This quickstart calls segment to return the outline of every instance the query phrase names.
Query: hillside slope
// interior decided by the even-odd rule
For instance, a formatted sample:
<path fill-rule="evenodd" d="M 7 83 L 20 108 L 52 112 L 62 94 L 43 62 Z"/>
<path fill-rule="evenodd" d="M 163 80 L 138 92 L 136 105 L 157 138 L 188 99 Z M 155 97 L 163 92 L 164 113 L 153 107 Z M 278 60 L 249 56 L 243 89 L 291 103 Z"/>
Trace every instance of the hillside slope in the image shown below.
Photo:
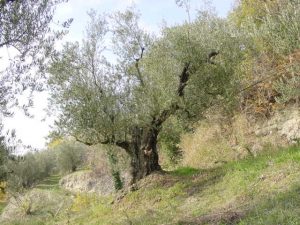
<path fill-rule="evenodd" d="M 47 196 L 52 191 L 54 196 L 61 195 L 73 201 L 69 206 L 58 209 L 59 205 L 50 209 L 38 207 L 29 214 L 19 217 L 13 216 L 10 220 L 2 221 L 6 224 L 107 224 L 239 224 L 263 225 L 287 224 L 300 224 L 300 146 L 298 145 L 277 152 L 226 164 L 222 166 L 205 170 L 199 170 L 186 167 L 162 174 L 154 174 L 139 182 L 134 191 L 124 194 L 118 192 L 115 196 L 99 197 L 93 195 L 83 194 L 74 195 L 57 189 L 39 190 L 47 192 Z"/>

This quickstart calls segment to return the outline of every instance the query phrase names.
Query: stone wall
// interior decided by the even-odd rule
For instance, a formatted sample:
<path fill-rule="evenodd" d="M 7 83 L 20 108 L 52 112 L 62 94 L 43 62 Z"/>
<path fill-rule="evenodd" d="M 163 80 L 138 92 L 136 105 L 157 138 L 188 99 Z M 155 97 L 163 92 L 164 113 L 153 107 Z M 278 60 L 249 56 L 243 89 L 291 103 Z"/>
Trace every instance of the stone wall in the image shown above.
<path fill-rule="evenodd" d="M 103 174 L 97 174 L 93 171 L 89 170 L 84 170 L 82 171 L 75 172 L 65 176 L 60 180 L 59 185 L 64 189 L 72 192 L 79 193 L 93 193 L 101 195 L 108 195 L 115 192 L 115 187 L 114 180 L 111 173 Z M 121 171 L 121 179 L 125 187 L 129 182 L 131 178 L 129 172 L 125 171 Z"/>
<path fill-rule="evenodd" d="M 190 166 L 198 168 L 211 168 L 230 161 L 239 160 L 249 156 L 254 157 L 263 151 L 268 150 L 272 151 L 298 142 L 300 141 L 300 107 L 286 107 L 285 110 L 279 111 L 270 118 L 250 119 L 244 114 L 238 114 L 231 118 L 223 116 L 222 113 L 216 114 L 210 112 L 206 119 L 196 125 L 193 133 L 184 134 L 179 145 L 183 153 L 182 165 L 186 166 Z"/>
<path fill-rule="evenodd" d="M 276 113 L 273 117 L 266 121 L 255 126 L 255 135 L 258 137 L 272 135 L 274 135 L 280 138 L 288 144 L 292 144 L 295 143 L 300 140 L 300 108 L 296 107 L 293 107 Z"/>

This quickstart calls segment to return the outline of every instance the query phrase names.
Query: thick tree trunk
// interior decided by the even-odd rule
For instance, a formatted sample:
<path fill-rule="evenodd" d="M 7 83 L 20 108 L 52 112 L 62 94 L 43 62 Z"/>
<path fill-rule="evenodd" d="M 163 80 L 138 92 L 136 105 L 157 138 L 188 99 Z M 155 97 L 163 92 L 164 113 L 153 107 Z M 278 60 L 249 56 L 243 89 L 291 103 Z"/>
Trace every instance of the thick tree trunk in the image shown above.
<path fill-rule="evenodd" d="M 148 128 L 141 129 L 137 127 L 133 129 L 132 136 L 132 140 L 129 151 L 131 156 L 132 178 L 132 184 L 153 172 L 162 170 L 159 164 L 159 158 L 157 150 L 157 139 L 158 135 L 163 123 L 172 115 L 179 109 L 177 102 L 173 102 L 168 109 L 162 110 L 160 114 L 154 117 L 150 124 Z M 189 79 L 189 71 L 190 63 L 186 63 L 180 76 L 180 80 L 178 88 L 177 93 L 179 97 L 184 97 L 184 89 Z"/>
<path fill-rule="evenodd" d="M 130 155 L 131 159 L 131 171 L 132 179 L 131 183 L 134 184 L 134 183 L 155 171 L 161 171 L 161 167 L 159 164 L 159 156 L 157 150 L 157 139 L 163 123 L 180 108 L 178 104 L 178 99 L 175 99 L 173 103 L 168 107 L 160 112 L 158 115 L 154 116 L 148 127 L 145 128 L 135 127 L 131 130 L 131 136 L 130 140 L 126 140 L 126 135 L 124 140 L 115 140 L 115 135 L 113 134 L 111 138 L 98 142 L 97 143 L 106 144 L 113 144 L 122 148 Z M 190 76 L 190 62 L 185 63 L 182 71 L 179 77 L 179 82 L 177 90 L 177 96 L 181 98 L 184 96 L 184 91 Z M 144 49 L 142 48 L 141 58 L 137 59 L 136 60 L 136 67 L 138 71 L 140 81 L 143 86 L 145 85 L 141 77 L 141 71 L 139 70 L 138 63 L 140 59 L 142 58 Z M 93 145 L 94 143 L 82 141 L 81 139 L 75 136 L 76 140 L 80 142 L 84 143 L 88 145 Z M 111 122 L 114 123 L 114 118 L 115 117 L 111 116 Z"/>
<path fill-rule="evenodd" d="M 132 184 L 155 171 L 160 171 L 161 169 L 159 162 L 159 158 L 157 150 L 157 138 L 159 131 L 154 128 L 150 128 L 146 131 L 141 129 L 136 128 L 133 135 L 133 139 L 131 145 L 131 164 Z"/>

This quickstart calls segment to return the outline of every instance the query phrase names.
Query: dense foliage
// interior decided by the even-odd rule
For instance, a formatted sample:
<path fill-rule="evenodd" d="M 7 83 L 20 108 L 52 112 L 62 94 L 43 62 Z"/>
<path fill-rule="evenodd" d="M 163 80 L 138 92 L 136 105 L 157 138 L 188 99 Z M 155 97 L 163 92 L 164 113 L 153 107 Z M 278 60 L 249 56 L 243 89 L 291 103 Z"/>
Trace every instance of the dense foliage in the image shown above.
<path fill-rule="evenodd" d="M 62 173 L 75 172 L 79 167 L 83 165 L 85 152 L 84 151 L 84 147 L 82 144 L 78 143 L 74 143 L 66 141 L 57 146 L 56 152 L 57 150 L 57 166 L 60 172 Z"/>
<path fill-rule="evenodd" d="M 261 5 L 261 1 L 253 0 L 244 0 L 239 3 L 237 7 L 230 15 L 230 20 L 237 24 L 237 29 L 242 32 L 247 40 L 245 43 L 245 51 L 244 58 L 237 72 L 240 73 L 239 78 L 244 87 L 250 87 L 242 93 L 241 106 L 248 113 L 255 116 L 270 116 L 274 110 L 282 106 L 279 105 L 298 101 L 300 96 L 299 89 L 299 71 L 300 25 L 299 21 L 300 19 L 300 0 L 290 1 L 291 0 L 265 1 Z"/>

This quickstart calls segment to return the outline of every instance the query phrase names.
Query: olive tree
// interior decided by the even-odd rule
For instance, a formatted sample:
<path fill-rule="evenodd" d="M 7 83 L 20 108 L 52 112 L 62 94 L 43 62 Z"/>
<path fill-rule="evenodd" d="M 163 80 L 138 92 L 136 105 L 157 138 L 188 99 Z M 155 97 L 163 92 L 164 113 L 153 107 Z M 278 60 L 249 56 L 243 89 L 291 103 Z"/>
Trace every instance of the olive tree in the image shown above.
<path fill-rule="evenodd" d="M 69 141 L 65 141 L 59 145 L 56 150 L 57 150 L 57 166 L 61 173 L 65 173 L 74 172 L 78 169 L 78 167 L 83 165 L 84 159 L 84 153 L 85 153 L 83 144 L 77 143 L 73 143 Z"/>
<path fill-rule="evenodd" d="M 2 121 L 3 117 L 12 115 L 11 108 L 15 106 L 19 106 L 18 95 L 25 93 L 29 94 L 27 102 L 22 107 L 27 115 L 27 108 L 33 104 L 31 95 L 34 90 L 40 91 L 42 88 L 41 78 L 43 77 L 45 70 L 45 65 L 54 54 L 54 44 L 56 40 L 62 37 L 65 31 L 55 31 L 50 28 L 56 6 L 66 0 L 32 0 L 28 1 L 10 0 L 0 0 L 0 125 L 2 129 Z M 13 152 L 6 150 L 9 145 L 8 141 L 8 137 L 4 138 L 1 136 L 0 145 L 0 174 L 1 179 L 7 178 L 7 158 Z M 62 24 L 66 29 L 72 21 L 69 20 Z M 9 53 L 6 57 L 4 53 Z M 3 130 L 0 130 L 1 135 Z"/>
<path fill-rule="evenodd" d="M 55 40 L 63 36 L 64 31 L 55 31 L 50 28 L 56 6 L 66 0 L 32 0 L 28 1 L 10 0 L 0 0 L 0 52 L 2 53 L 0 56 L 0 109 L 1 115 L 10 115 L 9 108 L 18 104 L 18 99 L 15 97 L 26 90 L 41 90 L 43 84 L 36 78 L 41 78 L 45 71 L 45 64 L 53 53 Z M 61 25 L 67 27 L 71 24 L 71 19 Z M 31 100 L 22 107 L 25 109 L 32 104 Z M 4 52 L 9 52 L 8 56 L 4 58 Z"/>
<path fill-rule="evenodd" d="M 153 172 L 161 170 L 157 145 L 158 137 L 164 124 L 170 116 L 186 114 L 190 116 L 200 115 L 206 109 L 215 102 L 230 96 L 235 85 L 232 79 L 234 68 L 240 58 L 240 46 L 238 36 L 225 21 L 209 13 L 200 13 L 198 17 L 194 22 L 172 27 L 165 27 L 159 37 L 149 34 L 139 26 L 139 15 L 130 9 L 123 12 L 117 12 L 109 17 L 97 16 L 95 12 L 90 12 L 91 20 L 86 31 L 86 37 L 80 46 L 79 42 L 67 43 L 49 70 L 50 75 L 49 82 L 52 92 L 52 105 L 59 106 L 60 117 L 56 124 L 60 132 L 73 136 L 79 141 L 91 145 L 100 143 L 118 146 L 129 154 L 131 161 L 132 183 Z M 112 50 L 115 55 L 115 63 L 109 61 L 105 56 L 108 49 Z"/>

